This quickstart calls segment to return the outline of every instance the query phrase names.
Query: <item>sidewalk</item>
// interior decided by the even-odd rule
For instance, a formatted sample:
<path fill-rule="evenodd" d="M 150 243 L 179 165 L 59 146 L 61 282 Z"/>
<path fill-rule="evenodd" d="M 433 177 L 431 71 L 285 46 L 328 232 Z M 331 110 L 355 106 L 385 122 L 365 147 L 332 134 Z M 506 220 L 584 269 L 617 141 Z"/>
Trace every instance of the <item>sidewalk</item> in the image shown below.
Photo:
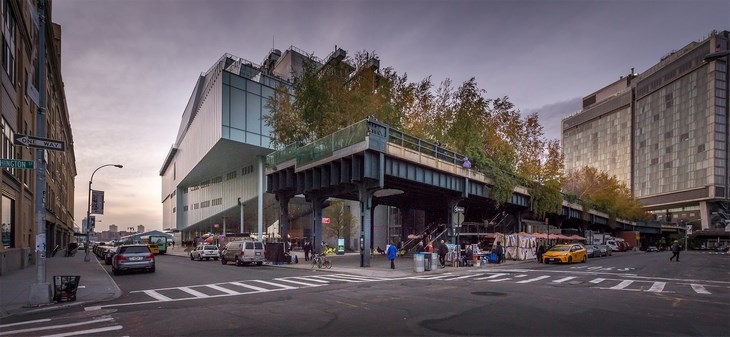
<path fill-rule="evenodd" d="M 121 291 L 101 263 L 93 253 L 89 252 L 90 261 L 84 262 L 85 251 L 80 251 L 72 257 L 64 257 L 60 251 L 55 257 L 47 257 L 45 266 L 46 272 L 46 282 L 51 285 L 51 302 L 53 295 L 53 275 L 76 275 L 80 276 L 76 297 L 76 301 L 68 302 L 51 303 L 39 305 L 30 305 L 31 287 L 38 282 L 38 274 L 37 264 L 0 277 L 0 318 L 23 313 L 30 313 L 61 309 L 69 307 L 110 300 L 121 297 Z"/>

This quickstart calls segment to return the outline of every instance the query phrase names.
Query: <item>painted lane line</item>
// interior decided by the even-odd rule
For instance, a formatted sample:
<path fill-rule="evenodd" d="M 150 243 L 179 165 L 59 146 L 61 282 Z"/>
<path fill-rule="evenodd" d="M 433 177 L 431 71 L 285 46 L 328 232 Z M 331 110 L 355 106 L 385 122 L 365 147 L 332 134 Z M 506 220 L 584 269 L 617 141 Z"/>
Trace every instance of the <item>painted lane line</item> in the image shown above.
<path fill-rule="evenodd" d="M 552 277 L 550 276 L 543 275 L 543 276 L 536 277 L 531 279 L 524 280 L 516 282 L 517 283 L 528 283 L 541 280 L 547 278 Z"/>
<path fill-rule="evenodd" d="M 410 277 L 414 279 L 427 280 L 432 280 L 443 279 L 449 277 L 453 276 L 452 275 L 451 273 L 447 273 L 447 274 L 434 275 L 428 276 L 416 276 Z"/>
<path fill-rule="evenodd" d="M 5 324 L 0 325 L 0 328 L 4 328 L 21 325 L 28 324 L 33 324 L 38 323 L 51 321 L 51 319 L 37 319 L 39 320 L 34 320 L 21 322 Z"/>
<path fill-rule="evenodd" d="M 211 296 L 195 290 L 188 287 L 179 287 L 180 290 L 196 297 L 201 298 L 206 298 Z"/>
<path fill-rule="evenodd" d="M 665 286 L 666 286 L 666 282 L 654 282 L 652 286 L 647 290 L 645 291 L 650 292 L 662 292 Z"/>
<path fill-rule="evenodd" d="M 218 291 L 223 292 L 227 294 L 234 295 L 240 294 L 239 292 L 226 288 L 216 285 L 208 285 L 209 288 L 214 289 Z"/>
<path fill-rule="evenodd" d="M 168 297 L 161 294 L 154 290 L 145 290 L 141 292 L 143 292 L 149 296 L 159 301 L 171 301 L 172 299 Z"/>
<path fill-rule="evenodd" d="M 63 337 L 80 335 L 89 334 L 94 334 L 96 333 L 110 331 L 119 330 L 123 328 L 124 327 L 120 325 L 116 325 L 116 326 L 105 327 L 101 328 L 85 330 L 71 332 L 59 334 L 50 335 L 42 336 L 45 337 Z"/>
<path fill-rule="evenodd" d="M 246 284 L 239 282 L 231 282 L 229 283 L 235 285 L 239 286 L 253 290 L 260 292 L 266 292 L 271 291 L 271 290 L 264 288 Z"/>
<path fill-rule="evenodd" d="M 372 277 L 355 275 L 343 274 L 327 274 L 321 276 L 325 276 L 332 277 L 333 280 L 347 280 L 345 279 L 355 280 L 359 282 L 380 281 L 386 280 L 390 280 L 392 279 L 384 278 Z"/>
<path fill-rule="evenodd" d="M 445 279 L 448 281 L 464 279 L 468 278 L 472 278 L 485 275 L 486 274 L 473 274 L 471 275 L 467 275 Z"/>
<path fill-rule="evenodd" d="M 572 276 L 570 277 L 566 277 L 556 280 L 552 281 L 552 283 L 562 283 L 569 280 L 577 278 L 577 277 Z"/>
<path fill-rule="evenodd" d="M 701 294 L 711 294 L 703 285 L 697 284 L 690 284 L 690 285 L 695 292 Z"/>
<path fill-rule="evenodd" d="M 622 281 L 617 285 L 606 289 L 621 290 L 632 284 L 635 281 L 629 280 L 624 280 Z"/>
<path fill-rule="evenodd" d="M 101 319 L 96 319 L 84 322 L 56 325 L 24 329 L 8 331 L 4 331 L 0 332 L 0 335 L 9 335 L 38 331 L 56 329 L 92 324 L 108 321 L 115 320 L 112 318 L 105 318 Z"/>
<path fill-rule="evenodd" d="M 323 284 L 317 284 L 307 283 L 290 279 L 288 278 L 277 278 L 273 280 L 291 283 L 296 284 L 303 286 L 310 287 L 316 287 L 323 286 Z"/>
<path fill-rule="evenodd" d="M 273 286 L 285 289 L 298 289 L 298 287 L 290 286 L 283 284 L 282 284 L 271 282 L 260 280 L 254 280 L 252 281 L 257 282 Z"/>
<path fill-rule="evenodd" d="M 508 275 L 507 273 L 498 273 L 490 276 L 484 277 L 475 278 L 475 280 L 484 280 L 491 279 Z"/>

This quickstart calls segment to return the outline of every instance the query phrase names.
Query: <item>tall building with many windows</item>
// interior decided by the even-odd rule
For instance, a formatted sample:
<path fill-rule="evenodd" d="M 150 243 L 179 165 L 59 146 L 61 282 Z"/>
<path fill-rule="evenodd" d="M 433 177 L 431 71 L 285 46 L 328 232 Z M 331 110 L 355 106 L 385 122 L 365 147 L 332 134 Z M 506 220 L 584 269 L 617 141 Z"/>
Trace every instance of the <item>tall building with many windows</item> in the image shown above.
<path fill-rule="evenodd" d="M 586 97 L 581 111 L 563 120 L 562 139 L 567 171 L 588 165 L 615 175 L 629 186 L 634 194 L 657 219 L 667 224 L 690 225 L 701 230 L 722 230 L 730 221 L 728 145 L 728 43 L 730 31 L 713 32 L 705 39 L 691 43 L 661 58 L 660 62 L 640 74 L 632 73 L 616 82 Z"/>
<path fill-rule="evenodd" d="M 73 140 L 61 71 L 61 26 L 51 23 L 51 1 L 46 1 L 45 13 L 46 23 L 42 28 L 45 35 L 45 85 L 40 89 L 38 65 L 39 38 L 38 1 L 14 0 L 0 0 L 0 19 L 2 30 L 2 73 L 0 77 L 0 96 L 2 139 L 0 159 L 14 161 L 35 161 L 36 149 L 14 144 L 14 136 L 19 135 L 38 136 L 39 90 L 45 90 L 45 138 L 65 142 L 65 151 L 45 151 L 44 158 L 46 166 L 45 175 L 44 215 L 45 237 L 37 231 L 35 206 L 37 161 L 33 169 L 17 167 L 4 167 L 0 170 L 2 174 L 2 196 L 0 200 L 0 211 L 2 238 L 0 249 L 0 275 L 6 272 L 27 267 L 33 262 L 32 256 L 37 244 L 48 252 L 57 246 L 62 248 L 73 241 L 75 223 L 73 215 L 74 189 L 76 170 Z M 45 242 L 36 241 L 44 238 Z"/>

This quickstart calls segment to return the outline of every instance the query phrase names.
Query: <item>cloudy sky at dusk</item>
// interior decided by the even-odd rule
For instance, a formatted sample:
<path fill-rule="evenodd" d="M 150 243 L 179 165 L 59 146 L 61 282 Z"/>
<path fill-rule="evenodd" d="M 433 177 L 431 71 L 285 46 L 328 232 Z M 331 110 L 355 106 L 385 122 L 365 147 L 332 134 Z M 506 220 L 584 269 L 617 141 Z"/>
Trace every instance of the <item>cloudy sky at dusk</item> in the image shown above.
<path fill-rule="evenodd" d="M 730 3 L 726 0 L 631 0 L 619 1 L 561 0 L 514 1 L 500 0 L 464 1 L 365 1 L 275 0 L 271 1 L 195 0 L 53 0 L 52 21 L 62 26 L 62 73 L 73 133 L 77 169 L 74 216 L 79 227 L 86 213 L 88 181 L 94 169 L 106 163 L 123 164 L 125 168 L 104 167 L 94 175 L 93 188 L 106 191 L 105 215 L 97 217 L 97 232 L 115 223 L 121 230 L 141 224 L 148 229 L 162 229 L 161 182 L 159 174 L 164 158 L 175 139 L 180 121 L 198 75 L 208 70 L 223 54 L 229 53 L 260 65 L 272 46 L 283 51 L 293 46 L 324 59 L 337 46 L 350 52 L 369 51 L 379 55 L 382 67 L 391 67 L 399 73 L 406 73 L 412 83 L 430 76 L 436 85 L 449 77 L 456 87 L 473 76 L 488 98 L 507 96 L 524 113 L 538 111 L 547 139 L 560 139 L 560 120 L 580 109 L 580 98 L 630 73 L 632 67 L 638 72 L 645 71 L 669 53 L 708 36 L 712 30 L 730 30 Z"/>

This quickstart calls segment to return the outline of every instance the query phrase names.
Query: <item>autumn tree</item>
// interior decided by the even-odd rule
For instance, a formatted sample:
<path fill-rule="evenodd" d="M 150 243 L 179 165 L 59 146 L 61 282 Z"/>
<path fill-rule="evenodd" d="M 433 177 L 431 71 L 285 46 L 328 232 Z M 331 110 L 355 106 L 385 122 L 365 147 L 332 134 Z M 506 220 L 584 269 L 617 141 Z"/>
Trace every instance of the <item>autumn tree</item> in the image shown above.
<path fill-rule="evenodd" d="M 334 199 L 327 208 L 323 210 L 325 217 L 328 217 L 330 220 L 329 224 L 323 224 L 323 230 L 326 236 L 327 237 L 344 238 L 348 238 L 354 235 L 354 234 L 358 228 L 358 223 L 357 218 L 352 216 L 350 208 L 344 200 Z"/>

